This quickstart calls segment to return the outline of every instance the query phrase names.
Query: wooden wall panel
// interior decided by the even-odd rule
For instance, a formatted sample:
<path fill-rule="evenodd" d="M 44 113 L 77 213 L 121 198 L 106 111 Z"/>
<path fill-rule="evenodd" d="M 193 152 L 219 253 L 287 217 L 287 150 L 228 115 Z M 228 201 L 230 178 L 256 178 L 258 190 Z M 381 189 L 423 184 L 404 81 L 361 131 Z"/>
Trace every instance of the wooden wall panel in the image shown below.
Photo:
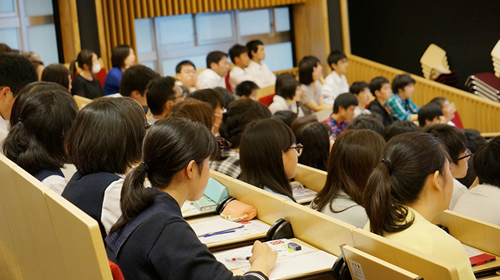
<path fill-rule="evenodd" d="M 414 75 L 410 75 L 416 80 L 414 97 L 412 99 L 417 105 L 422 106 L 429 102 L 432 98 L 440 96 L 447 98 L 450 102 L 454 102 L 458 113 L 465 128 L 470 128 L 475 129 L 481 132 L 500 132 L 500 123 L 496 120 L 500 113 L 500 103 L 492 101 L 452 87 Z M 346 76 L 350 83 L 357 81 L 364 81 L 368 82 L 375 77 L 382 76 L 386 78 L 390 81 L 397 75 L 404 73 L 403 71 L 381 64 L 353 55 L 348 55 L 349 63 L 349 70 Z"/>
<path fill-rule="evenodd" d="M 81 47 L 77 9 L 76 0 L 70 0 L 66 1 L 58 1 L 59 9 L 60 20 L 61 30 L 61 34 L 63 43 L 64 63 L 69 63 L 76 58 L 81 49 Z"/>

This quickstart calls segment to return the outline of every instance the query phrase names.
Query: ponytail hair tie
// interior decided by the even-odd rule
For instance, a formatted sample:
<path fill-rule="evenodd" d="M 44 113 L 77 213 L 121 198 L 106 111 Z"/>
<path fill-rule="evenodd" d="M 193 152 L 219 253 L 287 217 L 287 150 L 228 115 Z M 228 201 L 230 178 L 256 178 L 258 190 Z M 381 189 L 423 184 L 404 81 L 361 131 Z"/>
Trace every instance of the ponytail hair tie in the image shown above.
<path fill-rule="evenodd" d="M 18 118 L 18 122 L 24 123 L 22 122 L 24 122 L 24 118 L 20 117 Z"/>
<path fill-rule="evenodd" d="M 226 149 L 230 149 L 232 147 L 232 143 L 230 142 L 224 138 L 220 136 L 219 135 L 216 139 L 219 147 L 219 149 L 223 150 Z"/>
<path fill-rule="evenodd" d="M 382 159 L 381 162 L 386 164 L 389 170 L 389 174 L 390 173 L 393 171 L 393 167 L 391 161 L 387 159 Z"/>
<path fill-rule="evenodd" d="M 142 162 L 141 161 L 140 166 L 142 166 L 142 168 L 146 171 L 144 172 L 149 172 L 150 170 L 149 166 L 144 162 Z"/>

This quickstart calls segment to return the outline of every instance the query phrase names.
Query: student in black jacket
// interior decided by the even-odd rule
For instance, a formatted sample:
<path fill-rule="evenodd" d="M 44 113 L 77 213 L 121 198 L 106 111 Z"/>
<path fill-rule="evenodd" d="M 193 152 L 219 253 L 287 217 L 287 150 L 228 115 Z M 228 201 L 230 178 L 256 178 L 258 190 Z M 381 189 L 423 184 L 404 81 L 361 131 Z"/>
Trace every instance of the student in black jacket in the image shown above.
<path fill-rule="evenodd" d="M 181 118 L 173 117 L 157 121 L 147 133 L 143 143 L 143 162 L 128 174 L 124 183 L 120 202 L 123 216 L 113 227 L 110 234 L 106 239 L 108 258 L 119 265 L 125 279 L 265 279 L 277 258 L 277 254 L 266 245 L 256 241 L 253 248 L 253 255 L 249 261 L 252 266 L 249 271 L 242 276 L 236 276 L 217 260 L 199 240 L 195 233 L 182 217 L 180 206 L 187 200 L 198 200 L 202 195 L 209 178 L 208 158 L 216 151 L 217 145 L 215 139 L 208 129 L 200 123 Z M 152 188 L 144 188 L 144 182 L 147 175 Z"/>
<path fill-rule="evenodd" d="M 372 113 L 380 115 L 382 119 L 384 126 L 386 127 L 394 122 L 394 120 L 389 110 L 385 106 L 385 102 L 391 97 L 392 93 L 389 81 L 383 77 L 376 77 L 370 82 L 369 87 L 371 91 L 375 96 L 375 100 L 372 101 L 369 105 L 369 109 Z"/>

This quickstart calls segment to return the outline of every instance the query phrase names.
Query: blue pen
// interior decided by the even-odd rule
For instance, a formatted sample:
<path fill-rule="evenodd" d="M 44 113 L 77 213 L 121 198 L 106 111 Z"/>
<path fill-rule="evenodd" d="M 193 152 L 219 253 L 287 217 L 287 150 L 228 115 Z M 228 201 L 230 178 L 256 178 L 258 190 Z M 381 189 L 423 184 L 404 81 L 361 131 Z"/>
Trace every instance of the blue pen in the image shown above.
<path fill-rule="evenodd" d="M 207 234 L 200 237 L 208 237 L 218 235 L 229 233 L 235 232 L 234 228 L 233 230 L 223 231 L 209 234 Z"/>

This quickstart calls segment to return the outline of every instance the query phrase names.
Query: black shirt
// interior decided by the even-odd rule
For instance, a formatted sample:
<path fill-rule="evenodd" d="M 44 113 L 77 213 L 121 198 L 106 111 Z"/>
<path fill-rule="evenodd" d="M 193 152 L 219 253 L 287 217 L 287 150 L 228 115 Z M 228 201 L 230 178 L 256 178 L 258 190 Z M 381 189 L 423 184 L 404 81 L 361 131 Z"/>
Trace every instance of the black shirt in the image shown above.
<path fill-rule="evenodd" d="M 98 79 L 94 77 L 92 81 L 89 81 L 81 76 L 82 75 L 77 75 L 74 80 L 72 84 L 72 89 L 71 91 L 72 95 L 78 95 L 89 99 L 93 99 L 98 97 L 102 97 L 104 94 L 99 81 Z"/>
<path fill-rule="evenodd" d="M 386 127 L 394 122 L 394 120 L 391 115 L 385 107 L 381 105 L 377 99 L 374 99 L 369 105 L 369 110 L 373 113 L 380 115 L 382 118 L 383 123 L 385 127 Z"/>

